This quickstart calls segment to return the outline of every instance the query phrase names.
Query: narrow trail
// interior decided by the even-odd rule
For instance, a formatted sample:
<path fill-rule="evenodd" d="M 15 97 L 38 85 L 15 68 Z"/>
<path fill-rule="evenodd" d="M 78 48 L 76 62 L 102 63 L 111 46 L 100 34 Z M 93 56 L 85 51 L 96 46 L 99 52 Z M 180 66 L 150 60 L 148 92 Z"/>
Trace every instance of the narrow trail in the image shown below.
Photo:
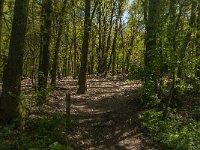
<path fill-rule="evenodd" d="M 145 142 L 143 135 L 139 131 L 134 117 L 136 117 L 139 111 L 139 106 L 134 98 L 135 94 L 133 90 L 141 86 L 139 83 L 129 82 L 123 82 L 119 80 L 115 79 L 88 79 L 88 93 L 85 95 L 78 95 L 74 94 L 72 97 L 72 119 L 75 124 L 73 132 L 71 132 L 70 136 L 70 140 L 72 141 L 74 149 L 78 149 L 95 150 L 100 149 L 105 150 L 107 149 L 112 150 L 116 149 L 123 150 L 129 150 L 150 149 Z"/>
<path fill-rule="evenodd" d="M 49 104 L 46 109 L 52 110 L 56 112 L 65 112 L 65 103 L 64 98 L 67 91 L 61 88 L 66 87 L 70 89 L 71 95 L 71 117 L 73 124 L 73 131 L 70 132 L 69 139 L 72 146 L 74 150 L 148 150 L 152 149 L 148 144 L 147 139 L 140 131 L 136 122 L 136 118 L 139 112 L 140 112 L 140 108 L 137 103 L 136 97 L 135 90 L 141 86 L 140 82 L 136 81 L 122 81 L 116 78 L 108 78 L 104 79 L 96 77 L 88 78 L 87 85 L 88 83 L 88 90 L 87 94 L 81 95 L 76 94 L 77 86 L 77 81 L 70 78 L 67 78 L 59 81 L 57 90 L 50 96 Z"/>
<path fill-rule="evenodd" d="M 106 97 L 95 100 L 91 99 L 88 99 L 84 101 L 80 100 L 75 102 L 73 107 L 74 111 L 72 118 L 75 122 L 75 126 L 74 130 L 71 134 L 71 140 L 73 141 L 74 145 L 73 144 L 74 149 L 88 149 L 92 150 L 101 149 L 103 150 L 108 149 L 113 150 L 117 149 L 122 150 L 129 150 L 150 149 L 146 144 L 142 134 L 138 130 L 138 128 L 134 117 L 136 117 L 138 112 L 139 112 L 138 108 L 135 103 L 132 99 L 135 95 L 128 92 L 122 94 L 124 95 L 115 95 L 108 98 Z"/>

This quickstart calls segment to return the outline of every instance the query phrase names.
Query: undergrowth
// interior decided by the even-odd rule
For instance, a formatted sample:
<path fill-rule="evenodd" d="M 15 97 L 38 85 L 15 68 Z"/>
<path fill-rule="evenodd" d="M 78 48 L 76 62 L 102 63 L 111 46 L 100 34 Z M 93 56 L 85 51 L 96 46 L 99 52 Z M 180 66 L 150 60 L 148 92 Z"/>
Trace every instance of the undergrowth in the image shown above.
<path fill-rule="evenodd" d="M 0 149 L 11 150 L 9 149 L 26 150 L 24 149 L 33 150 L 69 150 L 71 149 L 68 142 L 67 135 L 67 130 L 69 130 L 70 124 L 66 124 L 66 122 L 64 116 L 60 114 L 52 114 L 51 116 L 46 118 L 47 119 L 31 119 L 27 120 L 24 129 L 20 131 L 21 130 L 15 130 L 14 125 L 10 126 L 4 127 L 0 130 Z"/>
<path fill-rule="evenodd" d="M 154 143 L 155 143 L 163 149 L 170 150 L 195 150 L 200 149 L 200 123 L 192 119 L 186 120 L 185 120 L 175 117 L 175 115 L 171 114 L 170 115 L 168 119 L 164 120 L 160 119 L 162 118 L 162 112 L 158 112 L 154 110 L 150 110 L 145 112 L 139 116 L 139 120 L 141 124 L 142 127 L 147 130 L 147 131 Z"/>

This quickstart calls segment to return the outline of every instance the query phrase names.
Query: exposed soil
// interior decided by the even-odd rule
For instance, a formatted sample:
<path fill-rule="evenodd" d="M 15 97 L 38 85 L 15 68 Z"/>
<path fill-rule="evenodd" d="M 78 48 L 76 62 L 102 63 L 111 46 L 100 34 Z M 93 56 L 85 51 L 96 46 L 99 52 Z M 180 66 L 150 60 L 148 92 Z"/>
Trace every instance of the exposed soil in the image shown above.
<path fill-rule="evenodd" d="M 136 119 L 139 112 L 140 114 L 140 108 L 137 102 L 137 98 L 135 90 L 142 86 L 139 81 L 123 81 L 118 77 L 112 77 L 102 78 L 94 76 L 89 78 L 87 82 L 88 86 L 88 90 L 87 94 L 81 95 L 76 94 L 77 88 L 77 81 L 70 78 L 66 78 L 59 81 L 54 93 L 50 95 L 49 100 L 49 104 L 44 107 L 50 112 L 61 112 L 65 113 L 65 98 L 66 92 L 71 92 L 71 117 L 73 124 L 73 130 L 69 134 L 69 139 L 72 146 L 74 150 L 118 150 L 147 150 L 154 149 L 149 144 L 147 139 L 144 135 L 139 128 Z M 32 117 L 36 114 L 32 113 Z"/>

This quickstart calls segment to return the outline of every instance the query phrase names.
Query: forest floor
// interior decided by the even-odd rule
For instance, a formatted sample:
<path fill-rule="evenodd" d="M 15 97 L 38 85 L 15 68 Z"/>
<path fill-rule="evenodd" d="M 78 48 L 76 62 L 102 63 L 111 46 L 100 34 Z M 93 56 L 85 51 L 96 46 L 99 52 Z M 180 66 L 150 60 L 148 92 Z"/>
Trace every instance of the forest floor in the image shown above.
<path fill-rule="evenodd" d="M 59 81 L 58 82 L 56 89 L 49 97 L 49 103 L 45 107 L 45 111 L 52 113 L 65 113 L 65 96 L 67 92 L 71 92 L 71 118 L 73 126 L 68 136 L 71 145 L 74 150 L 79 150 L 83 149 L 88 150 L 145 150 L 155 149 L 150 146 L 148 138 L 142 132 L 139 127 L 137 123 L 137 117 L 141 110 L 139 105 L 137 101 L 138 97 L 136 93 L 136 90 L 141 87 L 141 83 L 138 81 L 121 80 L 120 77 L 110 77 L 104 78 L 93 76 L 88 78 L 87 82 L 88 90 L 87 94 L 81 95 L 76 94 L 77 88 L 77 80 L 70 78 L 65 78 Z M 31 117 L 39 117 L 35 110 L 32 110 Z M 26 81 L 23 84 L 25 89 L 31 84 Z"/>

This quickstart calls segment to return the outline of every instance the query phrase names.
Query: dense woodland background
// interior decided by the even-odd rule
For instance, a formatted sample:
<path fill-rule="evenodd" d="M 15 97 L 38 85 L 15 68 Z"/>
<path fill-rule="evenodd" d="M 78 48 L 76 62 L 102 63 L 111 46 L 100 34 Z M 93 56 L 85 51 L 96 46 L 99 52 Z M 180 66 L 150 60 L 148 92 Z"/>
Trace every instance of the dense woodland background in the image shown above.
<path fill-rule="evenodd" d="M 30 131 L 29 127 L 38 124 L 39 128 L 42 123 L 39 120 L 36 124 L 30 116 L 32 112 L 29 107 L 30 100 L 35 104 L 30 107 L 40 112 L 45 112 L 45 107 L 49 102 L 49 95 L 58 90 L 67 90 L 70 94 L 70 85 L 59 86 L 60 81 L 72 77 L 75 85 L 77 85 L 76 94 L 87 94 L 89 89 L 88 85 L 91 78 L 95 79 L 100 77 L 101 80 L 111 78 L 119 83 L 126 82 L 133 86 L 136 80 L 142 85 L 137 88 L 130 88 L 134 94 L 132 100 L 137 101 L 138 107 L 141 111 L 135 119 L 139 127 L 146 136 L 150 138 L 150 145 L 159 149 L 200 149 L 200 127 L 199 123 L 200 115 L 200 0 L 0 0 L 0 76 L 2 87 L 0 101 L 0 118 L 1 126 L 0 138 L 3 142 L 0 148 L 6 145 L 14 145 L 16 149 L 20 149 L 19 141 L 25 143 L 21 149 L 34 148 L 28 146 L 30 141 L 26 141 L 22 138 L 15 140 L 9 138 L 14 134 L 19 137 Z M 44 138 L 43 141 L 49 149 L 56 147 L 59 149 L 70 149 L 71 142 L 61 142 L 58 140 L 47 142 Z M 32 95 L 31 98 L 26 95 L 23 87 L 28 84 L 31 89 L 28 93 Z M 73 123 L 64 123 L 67 127 L 66 136 L 73 128 Z M 131 116 L 137 114 L 128 114 Z"/>

